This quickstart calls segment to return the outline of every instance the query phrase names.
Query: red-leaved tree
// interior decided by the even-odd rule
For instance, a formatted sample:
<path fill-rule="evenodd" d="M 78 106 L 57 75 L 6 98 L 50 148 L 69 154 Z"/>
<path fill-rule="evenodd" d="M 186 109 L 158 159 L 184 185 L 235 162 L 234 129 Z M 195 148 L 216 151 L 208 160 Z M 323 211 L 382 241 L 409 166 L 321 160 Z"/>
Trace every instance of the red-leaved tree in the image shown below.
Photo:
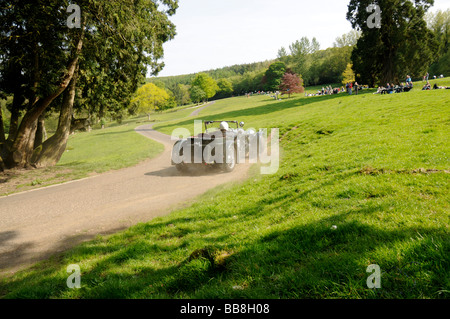
<path fill-rule="evenodd" d="M 287 93 L 289 98 L 291 94 L 296 93 L 302 93 L 304 92 L 303 81 L 300 77 L 295 74 L 287 72 L 283 75 L 281 86 L 280 84 L 280 90 L 283 94 Z"/>

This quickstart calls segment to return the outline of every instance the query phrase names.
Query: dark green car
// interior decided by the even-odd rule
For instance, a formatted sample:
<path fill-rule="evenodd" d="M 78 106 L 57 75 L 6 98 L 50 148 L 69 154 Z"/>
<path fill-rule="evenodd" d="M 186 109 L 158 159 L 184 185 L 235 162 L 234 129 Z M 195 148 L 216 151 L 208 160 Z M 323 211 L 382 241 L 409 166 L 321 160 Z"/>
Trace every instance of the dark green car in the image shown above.
<path fill-rule="evenodd" d="M 230 172 L 235 168 L 236 164 L 244 162 L 246 158 L 257 158 L 263 149 L 263 131 L 256 132 L 254 129 L 243 130 L 244 122 L 230 121 L 205 121 L 205 132 L 189 138 L 179 140 L 175 142 L 172 151 L 172 157 L 171 162 L 180 171 L 187 171 L 189 167 L 202 166 L 218 166 L 226 172 Z M 230 128 L 235 125 L 237 128 Z"/>

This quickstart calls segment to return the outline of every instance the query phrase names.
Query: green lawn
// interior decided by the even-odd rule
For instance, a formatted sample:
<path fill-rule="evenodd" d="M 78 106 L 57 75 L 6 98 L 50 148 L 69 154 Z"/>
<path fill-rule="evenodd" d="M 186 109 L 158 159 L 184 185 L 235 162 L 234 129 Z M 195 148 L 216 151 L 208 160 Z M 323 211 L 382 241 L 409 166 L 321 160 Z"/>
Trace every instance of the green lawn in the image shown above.
<path fill-rule="evenodd" d="M 135 125 L 126 125 L 88 132 L 77 133 L 76 135 L 70 136 L 66 150 L 57 166 L 73 169 L 83 176 L 92 172 L 101 173 L 107 171 L 135 165 L 143 160 L 154 157 L 163 151 L 164 146 L 139 134 L 134 131 Z"/>
<path fill-rule="evenodd" d="M 435 298 L 450 298 L 450 197 L 449 160 L 450 90 L 421 91 L 417 82 L 415 89 L 407 94 L 375 95 L 369 90 L 357 96 L 342 95 L 305 98 L 301 96 L 276 102 L 266 96 L 240 97 L 218 101 L 199 115 L 196 119 L 224 119 L 244 121 L 247 127 L 280 128 L 282 156 L 278 173 L 271 175 L 260 175 L 257 165 L 251 168 L 251 178 L 239 184 L 228 184 L 207 192 L 193 205 L 111 236 L 100 237 L 4 280 L 0 285 L 0 296 L 7 298 Z M 365 283 L 370 274 L 365 271 L 370 264 L 379 264 L 381 271 L 381 289 L 369 289 Z M 67 289 L 68 264 L 78 264 L 81 269 L 81 289 Z M 181 126 L 193 129 L 193 118 L 187 120 L 157 124 L 160 131 L 170 134 L 173 129 Z M 437 80 L 442 85 L 449 85 L 450 79 Z"/>

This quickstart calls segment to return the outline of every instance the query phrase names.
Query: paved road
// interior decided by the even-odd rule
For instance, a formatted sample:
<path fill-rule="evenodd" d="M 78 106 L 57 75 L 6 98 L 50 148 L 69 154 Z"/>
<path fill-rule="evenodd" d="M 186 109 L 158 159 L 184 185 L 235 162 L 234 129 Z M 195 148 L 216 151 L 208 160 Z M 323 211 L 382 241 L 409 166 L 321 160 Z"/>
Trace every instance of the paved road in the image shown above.
<path fill-rule="evenodd" d="M 157 216 L 168 214 L 174 209 L 189 204 L 195 197 L 220 184 L 245 179 L 249 166 L 245 164 L 238 165 L 232 173 L 223 173 L 217 170 L 185 175 L 180 175 L 174 167 L 170 165 L 170 154 L 173 143 L 168 136 L 154 131 L 151 124 L 135 128 L 138 133 L 164 144 L 166 150 L 158 157 L 133 167 L 99 175 L 95 177 L 0 198 L 0 274 L 8 274 L 87 240 L 93 239 L 97 234 L 110 234 L 129 227 L 139 222 L 146 222 Z"/>
<path fill-rule="evenodd" d="M 206 104 L 207 105 L 201 106 L 202 107 L 197 106 L 197 109 L 190 114 L 191 117 L 199 115 L 200 112 L 207 107 L 215 103 L 215 101 L 212 101 Z"/>

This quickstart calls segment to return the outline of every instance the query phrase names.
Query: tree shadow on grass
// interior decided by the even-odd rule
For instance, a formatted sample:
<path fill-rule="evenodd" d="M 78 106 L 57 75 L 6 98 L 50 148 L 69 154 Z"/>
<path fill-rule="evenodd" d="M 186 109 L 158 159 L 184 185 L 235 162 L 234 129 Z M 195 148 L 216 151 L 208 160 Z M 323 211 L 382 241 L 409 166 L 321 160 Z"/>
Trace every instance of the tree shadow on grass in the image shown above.
<path fill-rule="evenodd" d="M 383 205 L 355 208 L 305 224 L 277 227 L 252 240 L 233 241 L 228 240 L 232 234 L 218 234 L 214 237 L 208 237 L 212 230 L 245 220 L 247 224 L 258 225 L 260 202 L 254 202 L 255 209 L 250 211 L 245 207 L 239 212 L 230 212 L 213 225 L 206 227 L 196 224 L 208 217 L 204 215 L 157 220 L 150 223 L 140 224 L 108 239 L 95 240 L 79 246 L 49 263 L 44 263 L 7 284 L 0 291 L 0 296 L 13 292 L 9 297 L 59 298 L 70 292 L 72 297 L 93 298 L 179 298 L 185 296 L 192 298 L 422 298 L 448 298 L 449 281 L 446 277 L 450 270 L 450 240 L 447 232 L 442 228 L 411 227 L 383 228 L 370 224 L 370 215 L 384 209 Z M 232 251 L 223 268 L 217 268 L 206 258 L 188 258 L 199 245 Z M 74 263 L 85 263 L 91 259 L 97 259 L 86 269 L 82 268 L 82 288 L 77 291 L 69 291 L 65 284 L 66 277 L 65 266 Z M 366 280 L 369 275 L 366 271 L 368 264 L 379 264 L 382 272 L 382 289 L 372 290 L 367 287 Z M 231 217 L 232 213 L 240 217 L 235 220 Z M 28 291 L 31 282 L 36 287 Z"/>
<path fill-rule="evenodd" d="M 129 133 L 133 131 L 131 128 L 130 130 L 116 131 L 112 132 L 104 131 L 106 132 L 102 132 L 96 131 L 94 135 L 97 136 L 106 136 L 121 135 Z"/>
<path fill-rule="evenodd" d="M 327 298 L 331 297 L 346 298 L 370 298 L 374 297 L 387 298 L 405 298 L 440 297 L 435 293 L 449 288 L 444 276 L 450 269 L 449 258 L 444 253 L 450 249 L 450 242 L 444 238 L 449 237 L 443 230 L 424 228 L 412 228 L 393 230 L 379 229 L 354 220 L 338 223 L 335 216 L 313 224 L 275 232 L 263 238 L 241 254 L 248 259 L 264 264 L 264 270 L 250 286 L 248 290 L 267 291 L 265 297 L 288 298 Z M 369 264 L 377 264 L 381 267 L 383 279 L 383 289 L 375 292 L 367 288 L 366 281 L 368 275 L 366 269 Z M 426 239 L 418 242 L 409 250 L 394 253 L 381 257 L 377 250 L 382 247 L 393 246 L 398 243 L 411 241 L 418 233 Z M 334 222 L 339 226 L 334 230 L 329 227 Z M 440 245 L 437 249 L 432 244 Z M 243 272 L 241 276 L 250 275 Z"/>
<path fill-rule="evenodd" d="M 240 118 L 238 117 L 251 116 L 268 115 L 268 114 L 296 107 L 302 107 L 307 105 L 325 101 L 328 100 L 333 100 L 337 98 L 343 96 L 334 95 L 330 95 L 317 99 L 309 98 L 301 99 L 289 100 L 282 102 L 281 101 L 273 103 L 246 109 L 226 112 L 210 115 L 203 115 L 203 119 L 214 120 L 234 120 Z M 182 127 L 193 123 L 194 119 L 190 119 L 183 121 L 175 123 Z M 158 131 L 167 127 L 172 127 L 174 124 L 170 124 L 166 125 L 158 125 L 157 127 Z"/>
<path fill-rule="evenodd" d="M 67 237 L 55 243 L 52 247 L 45 251 L 32 252 L 36 245 L 32 242 L 24 242 L 16 244 L 14 243 L 10 244 L 6 243 L 18 236 L 18 231 L 12 231 L 0 233 L 0 245 L 4 248 L 4 252 L 0 253 L 0 269 L 2 272 L 2 276 L 9 277 L 11 274 L 24 272 L 38 273 L 43 269 L 52 269 L 55 265 L 59 266 L 59 262 L 62 260 L 65 251 L 83 243 L 94 239 L 97 235 L 109 235 L 125 229 L 125 227 L 120 227 L 103 231 L 101 234 L 79 234 Z"/>

